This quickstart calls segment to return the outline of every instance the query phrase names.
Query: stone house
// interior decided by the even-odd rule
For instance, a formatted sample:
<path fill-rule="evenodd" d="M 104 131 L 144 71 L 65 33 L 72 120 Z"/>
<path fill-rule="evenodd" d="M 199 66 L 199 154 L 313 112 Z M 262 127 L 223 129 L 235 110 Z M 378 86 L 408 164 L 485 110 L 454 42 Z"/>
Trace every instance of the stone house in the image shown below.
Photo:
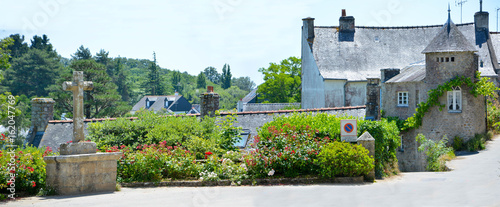
<path fill-rule="evenodd" d="M 159 96 L 145 96 L 138 102 L 134 105 L 131 111 L 132 114 L 141 109 L 144 109 L 157 112 L 163 110 L 168 113 L 183 114 L 187 114 L 193 111 L 193 107 L 189 101 L 181 95 L 177 93 L 175 95 Z"/>
<path fill-rule="evenodd" d="M 301 105 L 303 109 L 316 108 L 365 105 L 367 101 L 366 95 L 368 79 L 374 78 L 381 79 L 380 69 L 385 69 L 389 72 L 402 69 L 409 65 L 422 65 L 425 61 L 425 55 L 421 53 L 425 48 L 441 30 L 443 25 L 391 27 L 381 27 L 355 26 L 355 17 L 347 16 L 344 9 L 339 20 L 339 26 L 314 26 L 314 18 L 304 18 L 303 23 L 301 40 L 302 76 L 302 96 Z M 500 57 L 500 33 L 489 32 L 488 25 L 488 12 L 481 11 L 476 13 L 473 23 L 459 24 L 455 26 L 477 50 L 479 70 L 483 76 L 492 77 L 495 81 L 498 77 L 497 73 L 500 68 L 498 64 Z"/>
<path fill-rule="evenodd" d="M 387 116 L 399 117 L 401 119 L 406 119 L 414 114 L 418 103 L 428 101 L 428 91 L 458 76 L 463 76 L 474 80 L 476 73 L 479 69 L 479 57 L 477 48 L 471 44 L 449 17 L 447 21 L 435 37 L 422 52 L 425 56 L 425 63 L 411 65 L 403 68 L 400 73 L 391 78 L 397 71 L 391 70 L 389 76 L 387 71 L 382 70 L 383 77 L 387 79 L 382 85 L 382 108 Z M 408 171 L 425 171 L 425 156 L 417 151 L 419 144 L 414 140 L 418 133 L 424 134 L 428 139 L 439 140 L 446 136 L 451 140 L 456 136 L 467 139 L 486 132 L 486 100 L 484 96 L 474 97 L 470 92 L 471 88 L 462 85 L 444 93 L 439 99 L 439 103 L 444 104 L 442 111 L 439 106 L 431 107 L 424 117 L 420 127 L 403 133 L 401 149 L 398 153 L 399 165 L 401 170 Z"/>

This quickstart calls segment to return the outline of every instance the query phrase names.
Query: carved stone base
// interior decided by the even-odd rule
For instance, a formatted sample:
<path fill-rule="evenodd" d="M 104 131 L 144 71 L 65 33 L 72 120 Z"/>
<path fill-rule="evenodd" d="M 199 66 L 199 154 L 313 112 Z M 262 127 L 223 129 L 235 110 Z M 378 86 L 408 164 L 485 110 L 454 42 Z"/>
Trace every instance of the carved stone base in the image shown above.
<path fill-rule="evenodd" d="M 116 152 L 112 153 L 102 153 L 86 154 L 72 155 L 50 156 L 44 157 L 44 161 L 47 163 L 46 168 L 46 182 L 47 186 L 54 189 L 59 195 L 73 195 L 100 192 L 112 192 L 116 189 L 117 160 L 121 157 L 121 152 Z"/>
<path fill-rule="evenodd" d="M 60 155 L 67 155 L 86 154 L 95 154 L 97 150 L 96 145 L 96 143 L 92 142 L 79 142 L 75 143 L 69 143 L 61 144 L 60 147 L 59 152 L 60 150 Z"/>

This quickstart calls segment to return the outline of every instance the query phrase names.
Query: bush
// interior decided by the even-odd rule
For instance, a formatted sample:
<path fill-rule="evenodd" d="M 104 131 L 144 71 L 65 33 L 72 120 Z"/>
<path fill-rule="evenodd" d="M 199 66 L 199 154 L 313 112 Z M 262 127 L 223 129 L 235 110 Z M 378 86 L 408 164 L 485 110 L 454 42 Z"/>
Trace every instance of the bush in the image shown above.
<path fill-rule="evenodd" d="M 483 150 L 485 149 L 486 141 L 491 140 L 491 137 L 488 136 L 488 134 L 476 134 L 473 139 L 468 140 L 465 144 L 465 148 L 469 151 L 476 151 Z"/>
<path fill-rule="evenodd" d="M 396 152 L 397 148 L 401 145 L 399 134 L 400 132 L 397 126 L 395 121 L 390 121 L 383 119 L 379 121 L 361 121 L 358 125 L 358 136 L 365 132 L 369 132 L 375 140 L 375 173 L 376 177 L 381 177 L 386 176 L 392 174 L 397 174 L 399 170 L 398 171 Z"/>
<path fill-rule="evenodd" d="M 498 133 L 499 131 L 500 133 L 500 110 L 498 107 L 498 102 L 497 105 L 492 105 L 488 106 L 487 111 L 487 119 L 488 127 L 487 125 L 488 130 L 494 131 Z"/>
<path fill-rule="evenodd" d="M 16 195 L 37 195 L 45 186 L 45 181 L 46 175 L 45 168 L 46 164 L 43 160 L 44 155 L 45 156 L 55 155 L 49 147 L 44 149 L 33 147 L 26 147 L 25 149 L 17 148 L 15 151 L 15 157 L 14 157 L 16 165 L 14 170 L 10 164 L 11 157 L 6 148 L 5 150 L 0 150 L 0 194 L 6 195 L 11 193 L 7 189 L 11 185 L 10 181 L 10 173 L 15 173 L 16 175 L 14 185 L 15 183 Z"/>
<path fill-rule="evenodd" d="M 460 151 L 465 149 L 465 145 L 462 138 L 457 136 L 455 136 L 453 140 L 453 142 L 452 146 L 455 151 Z"/>
<path fill-rule="evenodd" d="M 344 177 L 352 177 L 365 175 L 369 173 L 374 167 L 374 159 L 368 155 L 368 150 L 363 147 L 359 145 L 342 142 L 334 142 L 328 144 L 324 146 L 322 150 L 318 156 L 318 159 L 314 162 L 319 165 L 320 169 L 320 175 L 325 178 Z"/>
<path fill-rule="evenodd" d="M 455 156 L 454 152 L 452 147 L 446 147 L 447 141 L 446 135 L 438 142 L 428 139 L 426 139 L 424 135 L 418 134 L 416 138 L 417 142 L 421 145 L 418 147 L 418 151 L 425 152 L 427 159 L 427 163 L 426 170 L 431 171 L 446 171 L 447 169 L 445 162 L 454 158 Z"/>
<path fill-rule="evenodd" d="M 313 130 L 313 137 L 328 137 L 333 140 L 340 140 L 340 120 L 345 119 L 355 119 L 352 117 L 338 117 L 334 115 L 329 115 L 325 113 L 319 113 L 314 115 L 311 113 L 295 113 L 287 117 L 283 116 L 274 117 L 274 120 L 263 125 L 259 132 L 259 138 L 262 140 L 266 140 L 270 139 L 275 135 L 268 129 L 279 130 L 288 130 L 287 127 L 294 127 L 293 129 L 296 133 L 301 134 L 309 130 Z M 375 160 L 375 173 L 378 178 L 399 172 L 397 164 L 396 151 L 400 144 L 399 129 L 396 120 L 390 121 L 384 118 L 380 121 L 358 120 L 358 136 L 367 131 L 376 139 Z"/>
<path fill-rule="evenodd" d="M 250 174 L 258 178 L 266 177 L 273 175 L 288 177 L 295 177 L 301 175 L 306 175 L 315 174 L 319 167 L 313 163 L 321 149 L 321 147 L 326 143 L 334 141 L 327 136 L 323 137 L 319 136 L 317 131 L 313 130 L 307 126 L 303 127 L 296 127 L 286 123 L 279 127 L 271 126 L 265 130 L 267 138 L 263 138 L 256 136 L 254 141 L 256 149 L 245 156 L 245 161 Z"/>

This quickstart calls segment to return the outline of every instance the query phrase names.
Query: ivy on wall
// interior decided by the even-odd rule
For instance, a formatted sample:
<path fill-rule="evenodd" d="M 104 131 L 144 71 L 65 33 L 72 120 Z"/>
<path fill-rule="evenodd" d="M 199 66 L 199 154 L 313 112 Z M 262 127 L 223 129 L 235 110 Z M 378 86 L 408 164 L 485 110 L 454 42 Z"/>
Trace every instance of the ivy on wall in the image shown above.
<path fill-rule="evenodd" d="M 491 78 L 485 77 L 480 77 L 480 72 L 476 72 L 476 82 L 472 78 L 468 78 L 464 76 L 458 76 L 439 86 L 435 89 L 431 89 L 428 93 L 428 98 L 426 102 L 422 102 L 417 105 L 416 112 L 413 116 L 406 119 L 404 123 L 403 130 L 415 129 L 419 128 L 422 124 L 422 119 L 431 107 L 435 106 L 439 106 L 440 112 L 446 105 L 439 102 L 439 98 L 446 92 L 452 90 L 452 87 L 462 86 L 465 85 L 471 88 L 470 93 L 475 97 L 482 95 L 486 97 L 493 97 L 496 90 L 500 90 L 500 88 L 497 88 L 493 83 L 488 80 Z"/>

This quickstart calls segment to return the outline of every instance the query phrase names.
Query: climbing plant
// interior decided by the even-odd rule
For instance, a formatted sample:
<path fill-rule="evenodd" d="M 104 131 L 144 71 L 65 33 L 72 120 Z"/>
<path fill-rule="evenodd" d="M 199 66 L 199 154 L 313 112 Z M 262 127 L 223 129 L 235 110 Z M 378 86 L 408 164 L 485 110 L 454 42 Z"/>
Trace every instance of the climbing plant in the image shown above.
<path fill-rule="evenodd" d="M 488 97 L 493 97 L 496 90 L 500 90 L 500 88 L 496 87 L 492 82 L 490 82 L 488 77 L 480 77 L 480 72 L 476 72 L 476 76 L 477 82 L 470 78 L 463 76 L 458 76 L 450 80 L 439 86 L 435 89 L 431 89 L 428 93 L 428 98 L 426 102 L 422 102 L 417 105 L 416 112 L 413 116 L 406 119 L 404 123 L 403 130 L 416 129 L 422 125 L 422 119 L 431 107 L 438 105 L 441 111 L 445 106 L 445 104 L 440 104 L 439 99 L 445 92 L 452 90 L 452 87 L 455 87 L 465 85 L 471 88 L 470 93 L 475 97 L 482 95 Z"/>

